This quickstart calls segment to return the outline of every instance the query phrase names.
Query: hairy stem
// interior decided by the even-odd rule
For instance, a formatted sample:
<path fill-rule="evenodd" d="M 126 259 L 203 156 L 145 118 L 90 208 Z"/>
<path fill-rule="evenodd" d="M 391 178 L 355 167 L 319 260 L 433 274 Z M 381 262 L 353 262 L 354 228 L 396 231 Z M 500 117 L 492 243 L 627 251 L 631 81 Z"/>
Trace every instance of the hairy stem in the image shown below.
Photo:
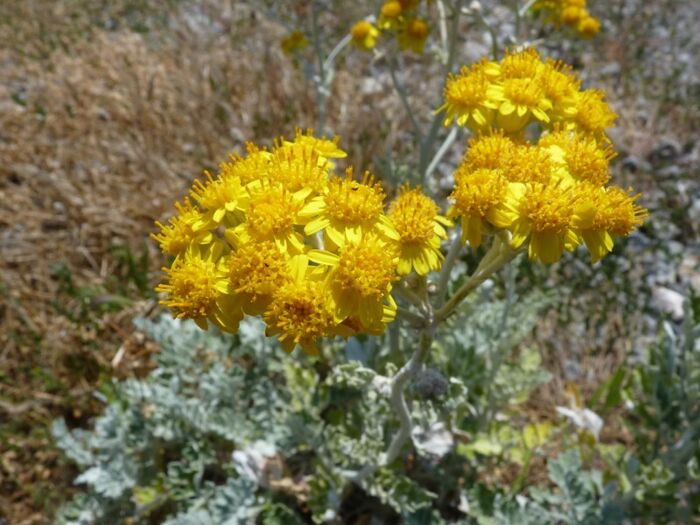
<path fill-rule="evenodd" d="M 507 242 L 503 241 L 500 237 L 495 237 L 494 241 L 490 249 L 480 263 L 476 270 L 448 301 L 435 313 L 435 322 L 442 322 L 450 316 L 467 295 L 477 288 L 488 278 L 513 259 L 517 252 L 511 249 Z"/>
<path fill-rule="evenodd" d="M 391 380 L 391 388 L 390 401 L 399 419 L 400 425 L 399 429 L 394 437 L 381 462 L 382 465 L 387 465 L 392 463 L 399 455 L 404 445 L 410 438 L 412 423 L 410 413 L 405 399 L 404 392 L 406 386 L 411 378 L 415 375 L 423 361 L 426 357 L 432 344 L 432 329 L 427 329 L 423 331 L 419 345 L 409 360 L 397 373 Z"/>

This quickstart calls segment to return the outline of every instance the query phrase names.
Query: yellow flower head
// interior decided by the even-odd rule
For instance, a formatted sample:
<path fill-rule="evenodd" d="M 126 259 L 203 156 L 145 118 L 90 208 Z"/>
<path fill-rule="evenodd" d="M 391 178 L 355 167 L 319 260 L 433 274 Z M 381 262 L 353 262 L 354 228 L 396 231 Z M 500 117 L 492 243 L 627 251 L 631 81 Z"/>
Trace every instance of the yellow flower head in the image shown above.
<path fill-rule="evenodd" d="M 550 119 L 548 113 L 552 108 L 552 103 L 546 96 L 540 78 L 512 78 L 503 81 L 503 101 L 498 108 L 497 125 L 510 133 L 514 133 L 523 129 L 533 118 L 542 123 L 548 123 Z"/>
<path fill-rule="evenodd" d="M 448 212 L 448 218 L 461 217 L 462 237 L 462 242 L 469 242 L 471 246 L 475 248 L 481 245 L 483 233 L 490 233 L 492 229 L 488 225 L 490 217 L 497 213 L 509 194 L 509 183 L 501 170 L 479 168 L 472 172 L 463 164 L 458 170 L 465 170 L 462 174 L 455 174 L 456 186 L 450 198 L 454 200 L 454 204 Z"/>
<path fill-rule="evenodd" d="M 301 253 L 305 249 L 302 236 L 295 230 L 295 226 L 300 223 L 299 213 L 304 205 L 303 192 L 292 193 L 280 186 L 263 186 L 252 193 L 246 212 L 246 221 L 237 227 L 234 231 L 235 235 L 239 236 L 237 243 L 272 241 L 276 243 L 281 250 L 293 253 Z"/>
<path fill-rule="evenodd" d="M 307 47 L 309 43 L 306 37 L 302 32 L 297 30 L 293 32 L 281 40 L 281 48 L 285 54 L 290 55 L 294 53 L 302 50 Z"/>
<path fill-rule="evenodd" d="M 352 178 L 352 170 L 348 169 L 345 178 L 334 178 L 330 180 L 324 194 L 311 200 L 299 214 L 307 222 L 304 231 L 307 236 L 323 230 L 330 242 L 336 246 L 342 246 L 349 239 L 357 240 L 363 233 L 372 232 L 393 239 L 398 239 L 398 235 L 390 221 L 383 213 L 383 204 L 385 195 L 380 184 L 376 182 L 366 173 L 362 182 L 356 181 Z"/>
<path fill-rule="evenodd" d="M 399 29 L 398 36 L 399 47 L 404 50 L 408 49 L 418 54 L 422 53 L 429 33 L 429 28 L 427 24 L 423 19 L 415 18 L 406 21 Z"/>
<path fill-rule="evenodd" d="M 500 130 L 495 132 L 480 135 L 473 138 L 469 141 L 469 146 L 463 158 L 463 164 L 471 171 L 478 169 L 505 169 L 510 158 L 515 148 L 515 144 L 512 139 L 506 136 Z"/>
<path fill-rule="evenodd" d="M 380 14 L 378 24 L 379 28 L 384 29 L 394 29 L 398 27 L 400 17 L 403 10 L 400 1 L 389 0 L 383 4 L 380 10 Z"/>
<path fill-rule="evenodd" d="M 318 355 L 318 340 L 324 336 L 337 334 L 334 316 L 334 304 L 328 288 L 323 280 L 315 278 L 307 266 L 307 262 L 299 259 L 294 272 L 295 278 L 275 291 L 269 304 L 263 315 L 267 327 L 266 334 L 270 336 L 276 334 L 285 352 L 291 352 L 298 343 L 307 354 Z"/>
<path fill-rule="evenodd" d="M 431 271 L 438 270 L 443 257 L 440 251 L 440 240 L 446 238 L 445 226 L 451 226 L 451 222 L 438 214 L 439 209 L 436 203 L 428 197 L 418 188 L 411 190 L 402 187 L 398 196 L 389 207 L 388 216 L 392 221 L 399 236 L 399 245 L 400 251 L 397 272 L 402 275 L 407 275 L 413 268 L 418 275 L 424 275 Z"/>
<path fill-rule="evenodd" d="M 268 170 L 268 177 L 271 182 L 280 184 L 290 192 L 302 192 L 305 197 L 315 193 L 321 192 L 328 182 L 328 172 L 331 168 L 328 161 L 316 151 L 316 145 L 310 144 L 287 143 L 279 146 L 273 150 Z"/>
<path fill-rule="evenodd" d="M 601 146 L 594 138 L 563 131 L 559 131 L 544 136 L 540 139 L 539 146 L 547 149 L 553 161 L 561 167 L 564 174 L 580 181 L 586 181 L 596 186 L 603 186 L 609 181 L 609 162 L 616 155 L 609 145 Z"/>
<path fill-rule="evenodd" d="M 313 250 L 309 252 L 309 258 L 321 264 L 330 266 L 329 282 L 335 304 L 335 318 L 337 322 L 355 316 L 366 326 L 378 326 L 386 317 L 386 305 L 395 311 L 396 305 L 390 295 L 391 283 L 398 279 L 396 272 L 398 257 L 395 246 L 374 235 L 367 235 L 355 242 L 348 242 L 340 250 L 339 256 L 327 251 Z"/>
<path fill-rule="evenodd" d="M 217 224 L 221 223 L 225 216 L 229 214 L 229 219 L 233 219 L 237 220 L 245 206 L 248 194 L 238 178 L 234 177 L 218 178 L 214 179 L 209 172 L 205 172 L 206 181 L 195 180 L 190 193 L 199 206 L 208 212 L 207 216 Z"/>
<path fill-rule="evenodd" d="M 220 243 L 216 243 L 205 249 L 193 247 L 175 260 L 170 268 L 163 268 L 167 278 L 166 282 L 159 285 L 156 290 L 167 295 L 160 303 L 172 309 L 176 318 L 191 318 L 200 326 L 206 329 L 208 319 L 224 330 L 235 332 L 242 317 L 240 306 L 230 297 L 225 265 L 221 256 L 224 250 Z"/>
<path fill-rule="evenodd" d="M 578 207 L 576 224 L 590 253 L 594 263 L 611 251 L 614 245 L 613 236 L 627 236 L 645 221 L 648 215 L 648 211 L 635 203 L 640 195 L 630 195 L 628 191 L 616 186 L 605 188 L 588 185 L 584 187 L 584 197 Z"/>
<path fill-rule="evenodd" d="M 377 39 L 381 32 L 367 20 L 362 20 L 353 25 L 350 32 L 352 40 L 351 43 L 360 49 L 367 51 L 371 50 L 376 45 Z"/>
<path fill-rule="evenodd" d="M 449 126 L 452 121 L 456 120 L 458 125 L 467 127 L 474 131 L 486 130 L 492 125 L 496 111 L 504 97 L 502 87 L 495 83 L 489 72 L 497 73 L 499 69 L 498 65 L 486 62 L 482 63 L 471 67 L 463 67 L 458 75 L 450 75 L 445 85 L 444 96 L 445 102 L 437 111 L 445 111 L 444 125 Z"/>
<path fill-rule="evenodd" d="M 559 261 L 565 249 L 572 250 L 581 242 L 574 229 L 574 223 L 578 220 L 575 211 L 577 202 L 580 197 L 573 186 L 559 182 L 552 184 L 533 183 L 515 186 L 512 198 L 505 205 L 506 210 L 494 218 L 500 227 L 508 227 L 512 233 L 511 246 L 516 249 L 521 247 L 529 238 L 528 253 L 531 260 L 539 260 L 546 264 Z"/>
<path fill-rule="evenodd" d="M 606 137 L 604 133 L 606 129 L 612 127 L 617 118 L 616 114 L 608 105 L 605 101 L 605 93 L 600 90 L 591 89 L 580 92 L 575 96 L 570 109 L 567 109 L 566 122 L 566 128 L 590 134 L 597 138 L 601 138 Z"/>
<path fill-rule="evenodd" d="M 557 117 L 564 111 L 566 106 L 569 102 L 578 92 L 580 88 L 580 82 L 571 70 L 571 68 L 564 63 L 548 59 L 541 69 L 540 76 L 540 82 L 546 98 L 548 98 L 553 106 L 553 116 Z"/>
<path fill-rule="evenodd" d="M 246 143 L 247 154 L 244 158 L 237 155 L 231 155 L 228 162 L 219 163 L 219 177 L 222 179 L 238 179 L 243 186 L 255 181 L 259 181 L 266 178 L 270 165 L 271 153 L 258 147 L 251 143 Z"/>
<path fill-rule="evenodd" d="M 310 147 L 321 157 L 326 159 L 335 158 L 343 158 L 347 157 L 347 153 L 338 147 L 339 137 L 336 136 L 332 139 L 316 138 L 318 137 L 313 136 L 313 132 L 310 128 L 304 133 L 298 128 L 295 133 L 295 137 L 293 142 L 284 142 L 285 145 L 289 145 L 296 144 Z"/>
<path fill-rule="evenodd" d="M 511 182 L 517 182 L 524 183 L 535 182 L 546 184 L 550 182 L 555 172 L 555 165 L 550 156 L 548 151 L 538 146 L 533 146 L 528 144 L 514 146 L 510 156 L 506 160 L 505 176 Z"/>
<path fill-rule="evenodd" d="M 289 257 L 287 253 L 281 250 L 275 242 L 269 241 L 242 244 L 227 257 L 226 262 L 230 286 L 237 294 L 246 294 L 246 300 L 243 304 L 243 310 L 250 315 L 260 315 L 267 306 L 274 292 L 279 288 L 291 281 L 292 277 L 289 267 Z"/>
<path fill-rule="evenodd" d="M 533 79 L 539 74 L 543 67 L 540 55 L 534 48 L 527 48 L 517 52 L 507 51 L 501 63 L 501 74 L 504 79 Z"/>
<path fill-rule="evenodd" d="M 573 6 L 568 6 L 563 9 L 560 14 L 560 20 L 563 24 L 572 26 L 576 26 L 587 14 L 586 10 L 582 7 L 571 5 Z"/>
<path fill-rule="evenodd" d="M 150 236 L 158 242 L 162 251 L 170 255 L 177 255 L 188 249 L 193 243 L 208 244 L 213 238 L 209 230 L 213 226 L 195 206 L 186 197 L 184 204 L 176 203 L 175 207 L 178 214 L 170 218 L 167 226 L 156 220 L 156 224 L 160 229 L 159 233 Z"/>
<path fill-rule="evenodd" d="M 599 20 L 594 17 L 587 15 L 582 18 L 578 23 L 576 27 L 579 32 L 582 35 L 587 38 L 591 38 L 597 34 L 600 30 L 600 24 Z"/>

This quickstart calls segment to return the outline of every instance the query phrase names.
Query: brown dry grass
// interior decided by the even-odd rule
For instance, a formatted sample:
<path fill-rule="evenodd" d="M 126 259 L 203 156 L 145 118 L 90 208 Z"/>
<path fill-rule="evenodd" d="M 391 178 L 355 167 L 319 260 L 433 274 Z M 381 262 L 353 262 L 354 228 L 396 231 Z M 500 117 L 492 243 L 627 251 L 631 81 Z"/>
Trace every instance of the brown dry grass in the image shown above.
<path fill-rule="evenodd" d="M 181 198 L 194 177 L 251 140 L 269 144 L 274 137 L 292 133 L 296 125 L 313 125 L 315 118 L 313 94 L 299 72 L 277 48 L 284 29 L 241 4 L 195 2 L 197 16 L 217 21 L 214 30 L 193 26 L 192 18 L 166 8 L 168 31 L 154 25 L 148 33 L 137 33 L 120 23 L 114 32 L 95 28 L 96 19 L 120 21 L 130 13 L 130 2 L 98 3 L 43 1 L 5 3 L 0 10 L 6 22 L 0 29 L 5 45 L 0 51 L 0 419 L 0 521 L 30 524 L 47 520 L 70 485 L 74 472 L 59 460 L 45 428 L 59 414 L 78 424 L 100 409 L 90 394 L 101 377 L 147 371 L 150 349 L 132 333 L 131 318 L 147 313 L 156 306 L 150 293 L 163 260 L 148 238 L 155 220 L 167 215 L 174 201 Z M 353 162 L 364 168 L 384 144 L 396 141 L 404 122 L 385 117 L 399 109 L 396 100 L 367 104 L 356 75 L 340 73 L 330 100 L 331 127 L 349 144 Z M 121 345 L 118 370 L 111 362 Z M 138 13 L 147 20 L 154 12 Z M 354 66 L 365 67 L 362 58 Z"/>

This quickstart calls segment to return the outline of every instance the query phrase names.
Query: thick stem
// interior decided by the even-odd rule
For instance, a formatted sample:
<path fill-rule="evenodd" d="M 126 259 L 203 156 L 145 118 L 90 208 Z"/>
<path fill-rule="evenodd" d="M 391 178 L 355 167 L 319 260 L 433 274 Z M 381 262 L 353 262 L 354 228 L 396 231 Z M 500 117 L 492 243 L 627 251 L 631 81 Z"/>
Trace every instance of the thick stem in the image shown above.
<path fill-rule="evenodd" d="M 513 259 L 517 252 L 511 249 L 507 242 L 503 241 L 500 237 L 495 237 L 494 242 L 489 251 L 482 260 L 476 270 L 458 290 L 435 314 L 435 321 L 439 323 L 448 318 L 467 295 L 477 288 L 487 279 L 511 260 Z"/>
<path fill-rule="evenodd" d="M 404 445 L 409 439 L 411 434 L 412 424 L 410 413 L 405 399 L 404 392 L 406 385 L 419 369 L 423 361 L 427 355 L 432 344 L 432 329 L 427 329 L 423 333 L 418 347 L 410 359 L 397 373 L 391 380 L 391 389 L 390 402 L 396 413 L 399 418 L 400 425 L 399 430 L 394 437 L 381 462 L 382 465 L 387 465 L 392 463 L 399 455 Z"/>

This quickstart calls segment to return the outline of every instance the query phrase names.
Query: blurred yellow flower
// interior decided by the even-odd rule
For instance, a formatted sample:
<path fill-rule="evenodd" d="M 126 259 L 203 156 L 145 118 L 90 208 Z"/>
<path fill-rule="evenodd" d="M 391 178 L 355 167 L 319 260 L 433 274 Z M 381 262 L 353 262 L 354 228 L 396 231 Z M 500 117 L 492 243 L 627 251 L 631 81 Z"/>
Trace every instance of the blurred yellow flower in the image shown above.
<path fill-rule="evenodd" d="M 418 54 L 422 53 L 429 33 L 429 28 L 427 24 L 424 20 L 417 18 L 407 20 L 407 21 L 399 27 L 397 36 L 400 48 L 404 50 L 410 50 Z"/>
<path fill-rule="evenodd" d="M 302 32 L 297 30 L 298 31 L 294 31 L 282 39 L 280 46 L 285 54 L 290 55 L 303 49 L 307 47 L 309 43 L 306 37 Z"/>
<path fill-rule="evenodd" d="M 380 31 L 367 20 L 362 20 L 353 25 L 350 32 L 353 44 L 360 49 L 367 51 L 371 50 L 376 44 L 378 36 L 380 35 Z"/>

